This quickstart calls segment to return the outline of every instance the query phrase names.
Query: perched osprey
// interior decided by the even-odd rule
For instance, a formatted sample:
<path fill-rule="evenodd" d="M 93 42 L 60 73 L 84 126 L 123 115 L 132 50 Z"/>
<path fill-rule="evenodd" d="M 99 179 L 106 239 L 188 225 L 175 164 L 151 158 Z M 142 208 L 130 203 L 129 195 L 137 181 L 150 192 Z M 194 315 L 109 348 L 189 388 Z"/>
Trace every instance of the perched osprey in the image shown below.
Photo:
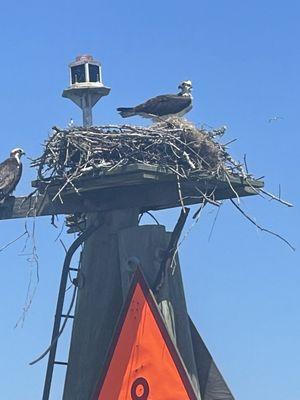
<path fill-rule="evenodd" d="M 167 118 L 165 117 L 175 116 L 180 117 L 187 113 L 192 107 L 192 97 L 191 93 L 192 87 L 192 82 L 189 80 L 182 82 L 178 87 L 181 91 L 177 94 L 171 94 L 161 95 L 150 99 L 144 103 L 141 104 L 134 107 L 128 108 L 121 107 L 116 109 L 123 118 L 139 115 L 145 118 L 150 118 L 156 121 L 159 120 Z"/>
<path fill-rule="evenodd" d="M 16 148 L 11 151 L 10 157 L 1 163 L 0 164 L 0 201 L 5 199 L 13 192 L 17 185 L 21 177 L 22 171 L 22 164 L 20 160 L 21 156 L 25 154 L 21 148 Z"/>

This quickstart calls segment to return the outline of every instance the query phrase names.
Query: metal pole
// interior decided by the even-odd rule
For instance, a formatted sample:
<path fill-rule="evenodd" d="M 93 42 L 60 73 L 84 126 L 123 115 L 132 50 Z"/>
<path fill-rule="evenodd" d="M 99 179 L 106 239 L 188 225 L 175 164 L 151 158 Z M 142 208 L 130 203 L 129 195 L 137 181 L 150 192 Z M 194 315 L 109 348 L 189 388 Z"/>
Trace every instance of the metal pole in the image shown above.
<path fill-rule="evenodd" d="M 88 126 L 92 126 L 93 122 L 92 121 L 92 111 L 91 100 L 91 96 L 89 93 L 85 93 L 82 99 L 83 121 L 83 126 L 88 127 Z"/>

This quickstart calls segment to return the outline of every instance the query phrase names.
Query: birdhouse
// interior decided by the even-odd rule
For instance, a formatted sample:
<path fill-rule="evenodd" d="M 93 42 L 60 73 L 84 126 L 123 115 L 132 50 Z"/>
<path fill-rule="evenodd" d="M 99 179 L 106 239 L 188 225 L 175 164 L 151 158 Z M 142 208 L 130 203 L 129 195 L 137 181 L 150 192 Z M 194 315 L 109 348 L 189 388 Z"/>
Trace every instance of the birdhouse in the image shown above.
<path fill-rule="evenodd" d="M 83 55 L 77 57 L 75 61 L 69 64 L 70 72 L 70 86 L 62 92 L 62 96 L 71 100 L 83 110 L 83 125 L 88 126 L 92 125 L 92 108 L 100 98 L 109 94 L 110 88 L 103 86 L 102 77 L 101 64 L 90 55 Z"/>

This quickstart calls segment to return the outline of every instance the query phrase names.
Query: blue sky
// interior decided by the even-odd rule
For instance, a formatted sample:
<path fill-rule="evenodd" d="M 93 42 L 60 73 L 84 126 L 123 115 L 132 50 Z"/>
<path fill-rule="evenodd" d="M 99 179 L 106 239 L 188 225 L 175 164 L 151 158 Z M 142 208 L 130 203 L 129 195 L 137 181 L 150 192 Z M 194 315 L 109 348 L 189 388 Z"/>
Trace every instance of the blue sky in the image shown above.
<path fill-rule="evenodd" d="M 283 235 L 299 249 L 299 209 L 298 164 L 300 143 L 299 134 L 299 32 L 300 4 L 295 0 L 286 1 L 256 0 L 245 2 L 235 0 L 151 1 L 93 1 L 85 3 L 76 1 L 28 2 L 9 1 L 1 6 L 0 23 L 1 61 L 0 65 L 1 93 L 1 159 L 5 158 L 12 147 L 22 146 L 30 157 L 39 156 L 42 144 L 53 125 L 66 126 L 71 116 L 78 124 L 81 120 L 80 110 L 60 95 L 69 82 L 67 66 L 78 54 L 90 53 L 103 62 L 104 83 L 112 88 L 111 94 L 94 108 L 94 123 L 121 123 L 115 107 L 133 105 L 157 94 L 176 91 L 178 83 L 184 79 L 192 79 L 194 86 L 194 108 L 187 117 L 193 122 L 213 126 L 228 125 L 225 142 L 238 138 L 231 146 L 231 155 L 240 160 L 246 152 L 249 168 L 257 176 L 265 175 L 266 189 L 277 192 L 280 183 L 282 194 L 296 206 L 291 210 L 271 201 L 255 198 L 242 199 L 243 207 L 263 225 Z M 208 240 L 216 210 L 208 207 L 202 218 L 183 244 L 180 255 L 189 311 L 198 328 L 237 399 L 296 400 L 300 399 L 300 382 L 299 251 L 293 252 L 279 240 L 258 231 L 237 213 L 228 202 L 221 207 L 212 237 Z M 36 244 L 39 257 L 40 282 L 23 327 L 13 328 L 22 311 L 31 272 L 34 268 L 21 253 L 24 243 L 23 239 L 0 253 L 1 283 L 0 376 L 1 398 L 8 400 L 33 400 L 41 398 L 46 362 L 31 367 L 27 364 L 49 345 L 64 251 L 56 240 L 58 230 L 51 226 L 49 218 L 36 220 Z M 24 232 L 24 221 L 0 221 L 0 247 Z M 24 159 L 25 172 L 16 194 L 30 193 L 30 182 L 36 175 Z M 64 367 L 58 366 L 55 373 L 51 400 L 60 400 Z M 157 212 L 157 216 L 170 230 L 174 225 L 180 210 Z M 66 359 L 68 339 L 65 335 L 59 349 L 60 359 Z M 284 118 L 269 124 L 268 119 L 277 115 Z M 145 123 L 138 119 L 132 119 L 132 123 Z M 72 238 L 65 235 L 64 240 L 67 244 Z M 27 255 L 33 245 L 29 240 Z"/>

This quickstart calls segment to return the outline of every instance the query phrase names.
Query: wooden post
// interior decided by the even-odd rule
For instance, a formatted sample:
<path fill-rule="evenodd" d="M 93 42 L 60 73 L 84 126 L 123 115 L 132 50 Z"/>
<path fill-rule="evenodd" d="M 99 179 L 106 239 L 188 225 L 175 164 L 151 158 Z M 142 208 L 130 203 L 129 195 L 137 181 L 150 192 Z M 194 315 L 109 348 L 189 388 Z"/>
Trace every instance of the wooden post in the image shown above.
<path fill-rule="evenodd" d="M 70 350 L 63 399 L 81 400 L 90 398 L 96 382 L 105 361 L 106 354 L 123 301 L 118 252 L 118 230 L 129 227 L 138 225 L 138 210 L 127 210 L 90 214 L 88 218 L 88 226 L 97 218 L 104 223 L 85 243 L 82 255 L 81 278 L 83 283 L 78 291 Z"/>
<path fill-rule="evenodd" d="M 79 288 L 66 378 L 63 399 L 81 400 L 90 398 L 97 382 L 102 372 L 108 350 L 123 302 L 126 297 L 135 262 L 139 264 L 150 286 L 154 284 L 161 262 L 162 252 L 167 249 L 170 238 L 170 233 L 166 232 L 164 226 L 137 226 L 138 210 L 125 210 L 89 216 L 90 221 L 97 217 L 104 219 L 103 227 L 98 229 L 87 242 L 83 251 L 82 266 L 81 270 L 84 286 Z M 175 274 L 167 276 L 165 283 L 159 293 L 157 299 L 169 332 L 177 346 L 193 383 L 194 388 L 200 400 L 200 392 L 196 364 L 194 357 L 189 321 L 185 301 L 178 258 Z"/>

